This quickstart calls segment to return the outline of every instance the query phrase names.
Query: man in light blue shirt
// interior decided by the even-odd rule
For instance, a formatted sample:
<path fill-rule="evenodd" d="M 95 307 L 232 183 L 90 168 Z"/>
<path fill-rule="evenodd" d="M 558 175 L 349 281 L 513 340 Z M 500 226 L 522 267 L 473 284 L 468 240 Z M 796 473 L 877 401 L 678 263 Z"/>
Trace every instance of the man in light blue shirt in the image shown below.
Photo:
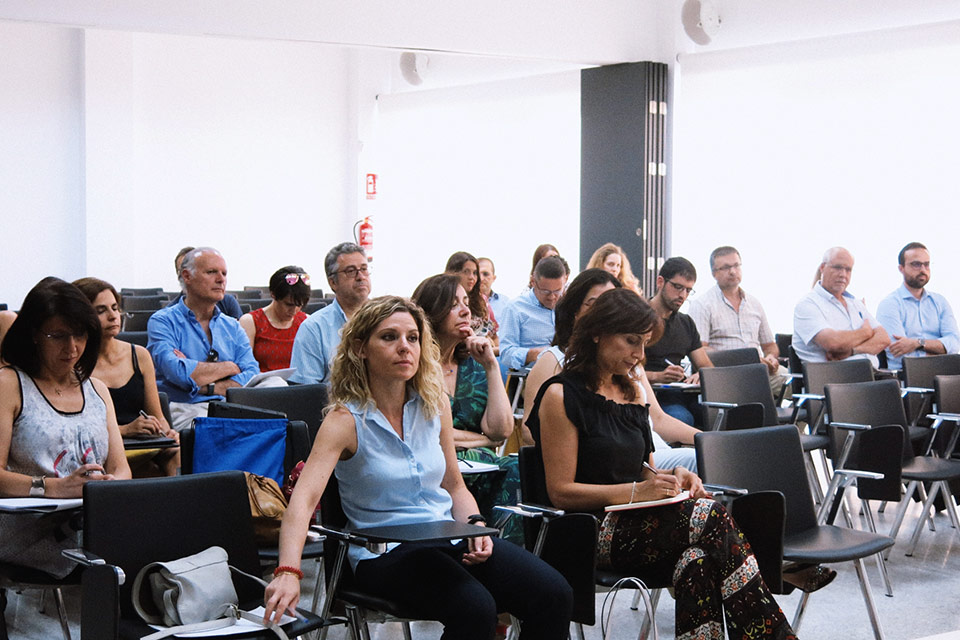
<path fill-rule="evenodd" d="M 222 255 L 211 247 L 201 247 L 188 252 L 182 262 L 180 276 L 184 296 L 176 305 L 159 310 L 150 317 L 148 324 L 148 348 L 155 363 L 158 389 L 169 394 L 173 429 L 179 431 L 190 425 L 194 417 L 206 414 L 206 405 L 211 400 L 224 398 L 227 388 L 245 385 L 259 370 L 259 365 L 253 355 L 249 341 L 238 321 L 221 312 L 216 304 L 225 296 L 227 268 Z"/>
<path fill-rule="evenodd" d="M 563 261 L 558 257 L 548 257 L 538 262 L 533 275 L 533 287 L 511 301 L 503 310 L 503 318 L 499 318 L 500 356 L 501 373 L 505 376 L 509 368 L 519 369 L 535 361 L 541 352 L 549 346 L 555 333 L 554 309 L 565 286 L 567 274 Z"/>
<path fill-rule="evenodd" d="M 821 362 L 854 358 L 869 359 L 875 368 L 878 364 L 876 355 L 890 343 L 887 332 L 867 310 L 864 304 L 846 290 L 850 280 L 854 263 L 853 255 L 843 247 L 833 247 L 825 253 L 820 266 L 820 279 L 811 291 L 797 303 L 794 313 L 794 329 L 792 345 L 802 361 Z"/>
<path fill-rule="evenodd" d="M 510 298 L 503 294 L 492 291 L 492 286 L 496 279 L 495 267 L 491 259 L 482 257 L 478 259 L 481 293 L 487 298 L 488 304 L 493 313 L 495 318 L 499 324 L 501 316 L 506 306 L 510 302 Z"/>
<path fill-rule="evenodd" d="M 290 363 L 296 370 L 289 381 L 302 384 L 313 383 L 329 383 L 333 360 L 340 342 L 340 331 L 345 323 L 368 299 L 371 288 L 367 259 L 362 248 L 353 243 L 346 242 L 337 245 L 328 252 L 325 259 L 325 270 L 329 284 L 335 295 L 333 302 L 315 313 L 302 323 L 295 337 Z"/>
<path fill-rule="evenodd" d="M 926 247 L 918 242 L 910 242 L 898 254 L 899 270 L 903 276 L 903 284 L 879 303 L 877 313 L 878 320 L 894 340 L 887 349 L 889 369 L 898 369 L 902 367 L 902 357 L 934 355 L 960 352 L 960 335 L 955 317 L 948 302 L 942 295 L 924 289 L 930 278 L 930 256 Z"/>

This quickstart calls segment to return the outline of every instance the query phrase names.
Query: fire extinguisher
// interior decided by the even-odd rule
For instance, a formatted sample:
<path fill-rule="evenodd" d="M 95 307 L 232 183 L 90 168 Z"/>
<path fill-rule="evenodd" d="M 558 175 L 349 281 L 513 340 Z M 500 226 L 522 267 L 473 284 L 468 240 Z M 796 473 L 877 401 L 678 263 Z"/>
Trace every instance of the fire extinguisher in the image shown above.
<path fill-rule="evenodd" d="M 368 263 L 371 263 L 373 259 L 373 226 L 370 215 L 361 220 L 358 220 L 354 226 L 354 234 L 357 244 L 364 250 Z"/>

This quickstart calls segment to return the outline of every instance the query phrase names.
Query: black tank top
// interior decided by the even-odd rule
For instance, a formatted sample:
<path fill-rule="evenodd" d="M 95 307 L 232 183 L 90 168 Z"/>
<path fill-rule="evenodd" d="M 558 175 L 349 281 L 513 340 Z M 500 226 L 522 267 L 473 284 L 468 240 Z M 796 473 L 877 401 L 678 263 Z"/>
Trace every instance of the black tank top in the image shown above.
<path fill-rule="evenodd" d="M 145 407 L 144 379 L 139 367 L 135 345 L 131 344 L 131 353 L 134 372 L 130 379 L 120 388 L 108 388 L 115 408 L 117 422 L 121 425 L 131 423 L 139 416 L 139 412 Z"/>
<path fill-rule="evenodd" d="M 543 395 L 551 384 L 563 384 L 565 412 L 578 431 L 578 454 L 575 481 L 588 484 L 615 484 L 640 480 L 643 468 L 642 463 L 648 459 L 653 450 L 650 430 L 648 404 L 620 404 L 591 391 L 580 373 L 563 372 L 544 383 L 538 393 L 530 416 L 526 422 L 539 449 L 540 433 L 539 410 Z"/>

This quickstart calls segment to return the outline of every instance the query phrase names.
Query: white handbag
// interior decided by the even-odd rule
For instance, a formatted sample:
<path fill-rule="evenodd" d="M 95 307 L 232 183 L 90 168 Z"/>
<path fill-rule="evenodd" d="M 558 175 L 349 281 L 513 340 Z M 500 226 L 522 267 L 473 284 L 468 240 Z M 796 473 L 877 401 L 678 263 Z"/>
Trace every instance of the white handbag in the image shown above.
<path fill-rule="evenodd" d="M 232 581 L 231 570 L 266 585 L 265 581 L 229 566 L 227 553 L 222 547 L 214 546 L 196 554 L 168 562 L 157 562 L 144 566 L 137 575 L 132 588 L 133 607 L 146 623 L 168 627 L 141 639 L 156 640 L 174 635 L 230 627 L 242 618 L 262 625 L 262 618 L 239 609 L 237 594 Z M 286 634 L 278 625 L 271 623 L 268 627 L 282 640 L 288 640 Z"/>

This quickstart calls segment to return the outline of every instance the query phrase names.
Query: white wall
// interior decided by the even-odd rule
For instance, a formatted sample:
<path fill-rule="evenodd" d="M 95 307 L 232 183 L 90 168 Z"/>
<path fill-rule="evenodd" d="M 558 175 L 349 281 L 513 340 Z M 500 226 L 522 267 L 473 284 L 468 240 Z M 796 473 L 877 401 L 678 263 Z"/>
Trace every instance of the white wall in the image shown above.
<path fill-rule="evenodd" d="M 3 240 L 0 252 L 0 300 L 16 309 L 31 286 L 45 275 L 79 276 L 84 271 L 86 254 L 85 243 L 81 144 L 83 139 L 82 122 L 82 71 L 83 33 L 73 29 L 0 23 L 0 147 L 0 236 Z"/>
<path fill-rule="evenodd" d="M 379 136 L 377 142 L 381 192 L 376 203 L 374 290 L 409 295 L 422 278 L 442 272 L 449 255 L 458 249 L 494 259 L 498 274 L 497 289 L 512 297 L 526 286 L 533 252 L 538 243 L 551 242 L 575 264 L 579 251 L 579 72 L 570 72 L 463 87 L 379 97 Z"/>
<path fill-rule="evenodd" d="M 955 24 L 681 57 L 679 99 L 676 109 L 674 164 L 673 254 L 691 258 L 700 270 L 699 290 L 713 285 L 706 258 L 713 247 L 730 243 L 742 250 L 745 288 L 760 296 L 775 331 L 791 332 L 793 304 L 808 290 L 824 249 L 834 245 L 847 245 L 857 260 L 850 291 L 866 300 L 869 310 L 900 283 L 895 257 L 905 242 L 917 240 L 930 247 L 934 264 L 931 286 L 960 306 L 960 256 L 952 248 L 960 226 L 955 210 L 960 198 L 957 115 L 960 110 L 960 89 L 952 80 L 960 63 L 960 26 Z"/>

